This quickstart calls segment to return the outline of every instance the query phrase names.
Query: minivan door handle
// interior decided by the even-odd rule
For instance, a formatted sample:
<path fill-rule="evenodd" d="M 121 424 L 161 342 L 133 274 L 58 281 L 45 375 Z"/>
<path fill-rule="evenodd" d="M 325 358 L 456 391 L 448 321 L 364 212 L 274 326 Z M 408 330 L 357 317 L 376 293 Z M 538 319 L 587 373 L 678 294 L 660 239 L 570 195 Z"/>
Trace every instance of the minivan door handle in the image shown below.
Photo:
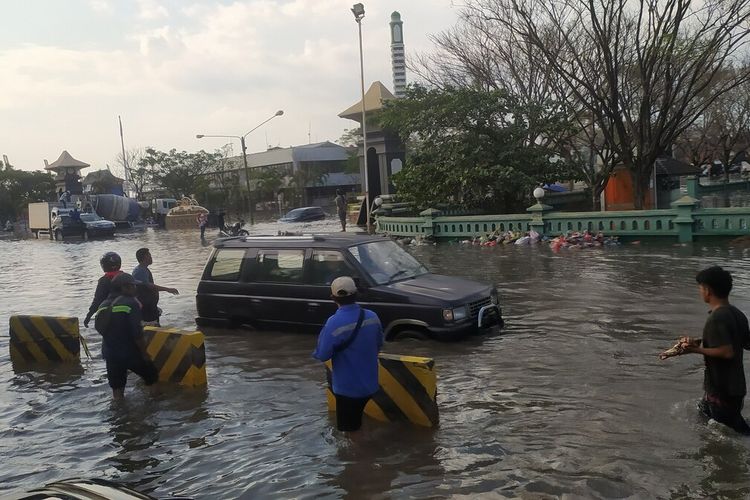
<path fill-rule="evenodd" d="M 320 305 L 320 303 L 314 302 L 308 302 L 308 307 L 319 307 Z"/>

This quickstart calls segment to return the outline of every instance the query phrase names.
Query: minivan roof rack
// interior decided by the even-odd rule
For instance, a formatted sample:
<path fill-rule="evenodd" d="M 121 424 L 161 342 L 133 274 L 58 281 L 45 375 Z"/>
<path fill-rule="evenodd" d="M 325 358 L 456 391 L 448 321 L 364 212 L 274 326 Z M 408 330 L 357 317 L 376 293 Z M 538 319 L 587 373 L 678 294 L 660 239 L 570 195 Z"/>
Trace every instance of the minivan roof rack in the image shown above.
<path fill-rule="evenodd" d="M 288 241 L 321 241 L 325 239 L 322 235 L 312 234 L 281 234 L 277 235 L 254 235 L 244 237 L 245 241 L 260 241 L 277 240 L 281 238 Z"/>

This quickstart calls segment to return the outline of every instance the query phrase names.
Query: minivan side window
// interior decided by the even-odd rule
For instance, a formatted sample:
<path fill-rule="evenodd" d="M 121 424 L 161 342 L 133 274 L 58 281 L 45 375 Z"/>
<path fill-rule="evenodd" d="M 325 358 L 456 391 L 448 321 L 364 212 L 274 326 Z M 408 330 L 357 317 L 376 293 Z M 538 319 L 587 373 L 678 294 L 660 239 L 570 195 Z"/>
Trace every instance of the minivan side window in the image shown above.
<path fill-rule="evenodd" d="M 245 249 L 219 249 L 214 257 L 209 279 L 216 281 L 239 281 L 240 274 L 245 253 Z"/>
<path fill-rule="evenodd" d="M 354 278 L 354 273 L 352 268 L 347 265 L 341 252 L 330 250 L 321 250 L 313 249 L 312 256 L 310 262 L 310 270 L 309 275 L 310 283 L 316 285 L 325 285 L 329 286 L 335 278 L 342 276 L 349 276 Z"/>
<path fill-rule="evenodd" d="M 258 250 L 256 262 L 256 280 L 261 282 L 284 283 L 303 283 L 304 250 Z"/>

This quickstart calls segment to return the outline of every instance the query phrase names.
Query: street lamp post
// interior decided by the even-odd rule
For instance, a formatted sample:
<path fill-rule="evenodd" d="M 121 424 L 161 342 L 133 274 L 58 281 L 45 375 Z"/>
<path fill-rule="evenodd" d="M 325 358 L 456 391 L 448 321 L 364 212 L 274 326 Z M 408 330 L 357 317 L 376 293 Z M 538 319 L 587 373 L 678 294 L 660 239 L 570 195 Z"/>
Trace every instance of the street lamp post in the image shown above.
<path fill-rule="evenodd" d="M 274 118 L 283 115 L 283 110 L 278 110 L 276 113 L 262 122 L 242 136 L 226 135 L 212 135 L 200 134 L 196 135 L 197 140 L 205 137 L 212 138 L 232 138 L 240 140 L 245 176 L 245 178 L 248 200 L 250 207 L 250 221 L 251 225 L 254 224 L 254 206 L 250 184 L 250 177 L 247 159 L 247 154 L 245 137 Z"/>
<path fill-rule="evenodd" d="M 369 184 L 368 154 L 367 143 L 366 116 L 365 95 L 364 72 L 363 56 L 362 27 L 361 22 L 365 15 L 364 7 L 362 3 L 358 3 L 353 5 L 351 10 L 358 25 L 360 65 L 361 100 L 363 147 L 364 177 L 365 200 L 366 206 L 366 225 L 369 233 L 370 225 L 370 207 Z"/>

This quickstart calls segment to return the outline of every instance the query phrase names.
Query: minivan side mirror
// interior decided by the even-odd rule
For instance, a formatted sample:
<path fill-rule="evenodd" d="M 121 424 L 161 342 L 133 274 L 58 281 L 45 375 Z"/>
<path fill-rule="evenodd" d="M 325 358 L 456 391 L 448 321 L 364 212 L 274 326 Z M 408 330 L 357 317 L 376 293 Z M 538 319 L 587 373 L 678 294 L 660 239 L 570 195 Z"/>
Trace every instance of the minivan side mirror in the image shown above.
<path fill-rule="evenodd" d="M 364 283 L 362 281 L 360 277 L 354 277 L 353 280 L 355 284 L 358 289 L 365 287 L 366 287 Z"/>

